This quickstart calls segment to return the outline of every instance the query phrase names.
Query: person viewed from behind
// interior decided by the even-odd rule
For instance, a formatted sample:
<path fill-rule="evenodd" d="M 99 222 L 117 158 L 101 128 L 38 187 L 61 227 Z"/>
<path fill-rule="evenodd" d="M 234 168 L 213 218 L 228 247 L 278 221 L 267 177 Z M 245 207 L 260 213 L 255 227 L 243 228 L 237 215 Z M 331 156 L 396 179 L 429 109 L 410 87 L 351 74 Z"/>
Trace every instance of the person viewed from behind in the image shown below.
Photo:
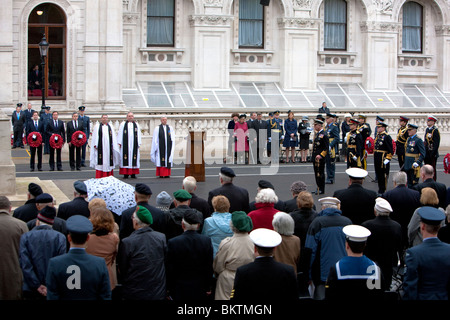
<path fill-rule="evenodd" d="M 274 258 L 276 261 L 290 265 L 294 268 L 294 272 L 297 277 L 297 267 L 299 262 L 300 254 L 300 238 L 294 235 L 294 221 L 290 215 L 286 213 L 282 212 L 277 212 L 274 216 L 272 223 L 275 231 L 277 231 L 282 236 L 282 241 L 274 252 Z"/>

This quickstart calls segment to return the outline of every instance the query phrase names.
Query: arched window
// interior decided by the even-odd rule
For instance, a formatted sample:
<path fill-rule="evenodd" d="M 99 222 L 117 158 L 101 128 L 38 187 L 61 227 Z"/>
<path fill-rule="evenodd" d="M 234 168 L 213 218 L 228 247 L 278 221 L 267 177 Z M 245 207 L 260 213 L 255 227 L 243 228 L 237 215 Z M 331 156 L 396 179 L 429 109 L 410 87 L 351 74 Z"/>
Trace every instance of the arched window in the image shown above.
<path fill-rule="evenodd" d="M 406 2 L 403 7 L 403 17 L 402 40 L 402 52 L 411 52 L 422 53 L 422 42 L 423 20 L 423 7 L 419 4 L 415 2 Z"/>
<path fill-rule="evenodd" d="M 175 9 L 175 0 L 148 0 L 147 7 L 147 46 L 174 46 L 174 31 Z"/>
<path fill-rule="evenodd" d="M 345 0 L 324 0 L 324 50 L 346 50 L 346 42 L 347 20 L 347 4 Z"/>
<path fill-rule="evenodd" d="M 66 55 L 66 18 L 63 12 L 58 6 L 48 3 L 43 3 L 34 8 L 30 14 L 28 21 L 28 95 L 30 100 L 42 98 L 42 90 L 44 90 L 46 98 L 51 99 L 65 99 Z M 44 34 L 49 44 L 48 54 L 44 65 L 40 56 L 39 46 Z M 45 84 L 43 81 L 45 73 Z"/>
<path fill-rule="evenodd" d="M 244 48 L 263 48 L 264 44 L 264 38 L 263 34 L 264 30 L 264 6 L 260 4 L 260 0 L 239 0 L 239 47 Z"/>

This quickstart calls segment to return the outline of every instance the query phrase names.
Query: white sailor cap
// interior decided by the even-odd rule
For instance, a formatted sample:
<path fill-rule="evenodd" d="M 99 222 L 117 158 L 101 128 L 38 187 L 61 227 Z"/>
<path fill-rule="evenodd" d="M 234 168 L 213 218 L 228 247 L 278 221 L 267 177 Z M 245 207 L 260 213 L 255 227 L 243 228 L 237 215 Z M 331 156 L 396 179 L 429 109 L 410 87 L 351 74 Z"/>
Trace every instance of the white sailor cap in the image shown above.
<path fill-rule="evenodd" d="M 393 212 L 392 208 L 389 202 L 386 199 L 379 197 L 377 199 L 376 197 L 375 209 L 379 212 Z"/>
<path fill-rule="evenodd" d="M 340 200 L 334 197 L 325 197 L 318 200 L 322 205 L 329 204 L 336 205 L 340 204 Z"/>
<path fill-rule="evenodd" d="M 353 241 L 356 242 L 363 242 L 367 240 L 371 233 L 368 229 L 362 226 L 358 225 L 348 225 L 343 228 L 343 232 L 345 233 L 347 240 Z"/>
<path fill-rule="evenodd" d="M 259 228 L 250 232 L 249 236 L 253 243 L 258 246 L 261 247 L 265 247 L 270 248 L 278 246 L 281 243 L 282 239 L 279 233 L 273 230 L 272 230 L 265 228 Z"/>
<path fill-rule="evenodd" d="M 352 178 L 358 179 L 362 179 L 366 177 L 368 174 L 369 173 L 365 170 L 360 168 L 353 167 L 355 168 L 347 168 L 345 172 Z"/>

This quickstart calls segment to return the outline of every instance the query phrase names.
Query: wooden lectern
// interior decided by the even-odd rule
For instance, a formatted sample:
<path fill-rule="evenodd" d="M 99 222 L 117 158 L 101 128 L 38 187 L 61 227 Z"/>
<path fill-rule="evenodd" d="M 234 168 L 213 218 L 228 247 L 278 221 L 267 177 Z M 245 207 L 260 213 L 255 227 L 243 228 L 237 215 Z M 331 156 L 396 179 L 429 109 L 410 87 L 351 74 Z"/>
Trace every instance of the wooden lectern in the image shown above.
<path fill-rule="evenodd" d="M 192 176 L 198 181 L 205 182 L 205 172 L 204 149 L 204 142 L 206 138 L 206 131 L 189 131 L 187 139 L 187 150 L 185 170 L 185 176 Z"/>

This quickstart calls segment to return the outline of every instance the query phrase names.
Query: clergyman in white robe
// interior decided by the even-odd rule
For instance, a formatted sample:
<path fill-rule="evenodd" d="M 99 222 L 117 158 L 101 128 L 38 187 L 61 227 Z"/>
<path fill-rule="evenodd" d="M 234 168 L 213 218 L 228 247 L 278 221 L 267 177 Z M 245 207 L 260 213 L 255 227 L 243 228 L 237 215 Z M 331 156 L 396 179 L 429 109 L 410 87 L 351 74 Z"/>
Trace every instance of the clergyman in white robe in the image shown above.
<path fill-rule="evenodd" d="M 120 151 L 120 155 L 119 174 L 124 175 L 124 178 L 128 178 L 129 175 L 131 178 L 135 178 L 135 175 L 140 173 L 140 153 L 139 149 L 141 145 L 141 131 L 139 126 L 137 122 L 131 121 L 125 121 L 120 124 L 117 137 L 117 142 L 119 146 Z"/>
<path fill-rule="evenodd" d="M 103 122 L 103 118 L 101 123 L 97 123 L 94 127 L 92 134 L 91 150 L 90 157 L 90 166 L 96 169 L 96 178 L 106 177 L 112 175 L 113 175 L 113 170 L 119 162 L 120 152 L 117 142 L 116 134 L 115 134 L 113 126 Z"/>
<path fill-rule="evenodd" d="M 167 125 L 167 118 L 163 117 L 161 119 L 161 124 L 155 127 L 153 134 L 152 146 L 150 155 L 151 161 L 155 164 L 156 168 L 156 176 L 163 178 L 164 177 L 170 177 L 171 173 L 171 168 L 173 165 L 173 158 L 175 146 L 174 143 L 175 138 L 173 128 L 169 125 Z"/>

